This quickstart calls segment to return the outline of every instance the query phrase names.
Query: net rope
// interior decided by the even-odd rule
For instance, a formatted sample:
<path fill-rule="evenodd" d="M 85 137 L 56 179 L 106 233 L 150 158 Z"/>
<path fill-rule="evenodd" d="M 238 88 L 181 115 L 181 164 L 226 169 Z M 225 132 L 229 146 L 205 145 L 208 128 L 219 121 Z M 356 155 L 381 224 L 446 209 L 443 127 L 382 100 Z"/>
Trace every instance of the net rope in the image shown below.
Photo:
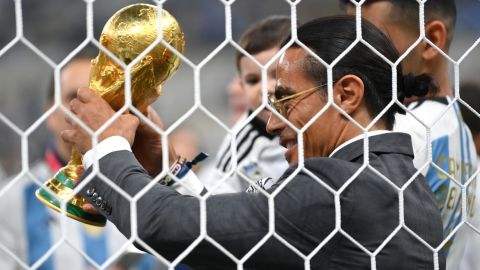
<path fill-rule="evenodd" d="M 93 146 L 98 145 L 98 136 L 126 110 L 136 112 L 142 120 L 162 136 L 162 145 L 168 145 L 168 136 L 196 111 L 201 111 L 222 128 L 231 138 L 230 153 L 232 157 L 232 166 L 225 176 L 210 190 L 203 196 L 197 195 L 200 205 L 200 235 L 177 258 L 170 262 L 159 254 L 138 237 L 137 226 L 137 201 L 155 185 L 154 181 L 132 197 L 103 175 L 96 160 L 93 166 L 93 173 L 73 190 L 78 193 L 95 175 L 99 177 L 124 198 L 131 202 L 131 238 L 100 266 L 80 249 L 72 244 L 67 237 L 65 224 L 66 216 L 62 216 L 62 237 L 37 261 L 30 267 L 0 242 L 0 249 L 11 257 L 24 269 L 37 269 L 63 244 L 68 245 L 97 269 L 106 269 L 125 252 L 135 240 L 171 270 L 186 257 L 203 241 L 210 243 L 237 264 L 237 269 L 244 269 L 244 263 L 271 238 L 275 238 L 304 261 L 304 269 L 311 269 L 310 260 L 336 235 L 340 233 L 370 257 L 372 269 L 377 269 L 376 257 L 400 230 L 405 230 L 431 251 L 434 258 L 434 269 L 439 270 L 438 253 L 459 228 L 464 225 L 480 234 L 479 230 L 466 220 L 467 204 L 467 187 L 479 173 L 475 174 L 465 183 L 460 183 L 432 161 L 431 128 L 397 100 L 397 67 L 420 41 L 425 41 L 442 54 L 454 67 L 454 100 L 432 124 L 432 126 L 457 102 L 474 111 L 459 95 L 459 66 L 480 43 L 480 38 L 456 61 L 425 37 L 425 21 L 424 8 L 425 0 L 418 0 L 419 8 L 419 22 L 420 36 L 395 63 L 390 61 L 362 38 L 361 23 L 361 7 L 364 1 L 351 1 L 356 7 L 356 27 L 357 39 L 329 65 L 298 40 L 296 31 L 297 23 L 297 6 L 301 1 L 284 0 L 290 7 L 292 40 L 277 53 L 266 65 L 262 65 L 238 45 L 232 38 L 232 5 L 235 1 L 219 0 L 225 6 L 225 40 L 201 61 L 197 65 L 163 41 L 161 36 L 141 55 L 127 66 L 107 50 L 94 38 L 93 26 L 94 0 L 84 0 L 86 5 L 86 39 L 58 64 L 53 61 L 24 36 L 23 27 L 22 0 L 15 0 L 16 37 L 0 50 L 0 57 L 18 43 L 23 44 L 38 56 L 54 70 L 55 105 L 41 116 L 27 130 L 22 130 L 0 112 L 0 120 L 21 138 L 22 171 L 0 191 L 0 197 L 24 177 L 28 177 L 38 185 L 42 185 L 41 179 L 38 179 L 29 172 L 28 137 L 58 108 L 89 133 L 93 139 Z M 206 224 L 207 220 L 206 201 L 222 183 L 226 182 L 231 175 L 237 173 L 252 185 L 257 185 L 237 168 L 237 147 L 236 136 L 244 126 L 254 118 L 265 107 L 297 133 L 299 158 L 298 168 L 271 194 L 257 188 L 268 200 L 269 218 L 269 229 L 267 234 L 242 257 L 236 257 L 218 242 L 207 234 Z M 421 171 L 421 169 L 408 180 L 404 186 L 398 187 L 369 164 L 369 150 L 368 131 L 390 107 L 397 104 L 424 126 L 427 132 L 427 150 L 429 159 L 422 169 L 432 165 L 442 172 L 460 187 L 462 192 L 462 221 L 438 247 L 432 247 L 404 223 L 404 192 Z M 124 68 L 126 76 L 126 103 L 111 119 L 95 132 L 90 129 L 61 104 L 60 81 L 60 70 L 88 44 L 93 44 Z M 157 44 L 161 44 L 180 57 L 181 61 L 193 70 L 194 92 L 194 104 L 185 114 L 180 117 L 166 130 L 161 130 L 132 106 L 130 90 L 130 69 Z M 328 103 L 300 130 L 267 104 L 267 71 L 292 43 L 296 43 L 326 67 L 328 83 Z M 262 69 L 262 104 L 245 120 L 243 125 L 231 129 L 226 125 L 202 103 L 201 95 L 200 72 L 215 56 L 227 46 L 231 46 L 242 53 Z M 367 127 L 363 127 L 333 102 L 332 96 L 333 90 L 332 69 L 358 42 L 363 44 L 392 67 L 392 100 Z M 363 132 L 364 152 L 364 162 L 360 169 L 340 188 L 336 191 L 305 167 L 303 134 L 329 107 L 333 107 L 356 125 Z M 275 231 L 275 198 L 292 180 L 300 172 L 306 174 L 332 194 L 335 205 L 335 229 L 311 252 L 305 255 Z M 342 228 L 340 196 L 355 180 L 358 175 L 366 169 L 371 170 L 386 182 L 398 193 L 399 223 L 378 248 L 372 252 L 367 249 Z M 157 180 L 167 175 L 177 180 L 168 170 L 168 148 L 163 148 L 163 172 L 154 179 Z M 154 1 L 160 11 L 166 1 Z M 67 208 L 64 201 L 61 209 Z M 186 189 L 190 188 L 179 181 Z M 475 113 L 480 119 L 480 113 Z"/>

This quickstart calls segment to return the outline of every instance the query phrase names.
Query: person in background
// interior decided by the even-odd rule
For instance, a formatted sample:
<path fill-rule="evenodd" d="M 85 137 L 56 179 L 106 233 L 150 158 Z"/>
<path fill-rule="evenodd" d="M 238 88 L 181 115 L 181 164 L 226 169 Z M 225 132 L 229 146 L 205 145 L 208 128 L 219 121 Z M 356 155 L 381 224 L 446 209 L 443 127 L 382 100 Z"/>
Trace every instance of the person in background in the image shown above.
<path fill-rule="evenodd" d="M 237 76 L 232 79 L 227 88 L 228 88 L 229 105 L 231 114 L 231 123 L 233 124 L 237 123 L 248 110 L 248 102 L 246 94 L 242 86 L 241 79 Z"/>
<path fill-rule="evenodd" d="M 236 60 L 238 75 L 238 81 L 232 81 L 230 96 L 231 106 L 241 105 L 246 94 L 248 109 L 238 119 L 232 130 L 239 130 L 236 136 L 236 152 L 234 156 L 231 149 L 232 135 L 227 135 L 224 139 L 211 166 L 206 168 L 199 173 L 199 179 L 203 181 L 207 189 L 211 189 L 215 187 L 220 179 L 227 178 L 227 180 L 213 190 L 214 193 L 227 193 L 244 191 L 251 185 L 240 173 L 252 181 L 256 181 L 259 185 L 268 187 L 273 184 L 272 179 L 277 179 L 288 166 L 283 156 L 284 149 L 278 145 L 278 136 L 268 134 L 266 130 L 266 123 L 271 112 L 266 107 L 247 123 L 245 122 L 252 112 L 261 106 L 262 100 L 262 75 L 260 67 L 242 53 L 237 52 Z M 266 64 L 280 51 L 280 44 L 290 33 L 291 27 L 290 16 L 270 16 L 251 25 L 240 37 L 239 45 L 262 65 Z M 271 94 L 274 88 L 276 75 L 276 61 L 268 67 L 266 76 L 268 90 Z M 236 171 L 232 171 L 236 163 Z M 240 111 L 235 108 L 234 113 Z"/>
<path fill-rule="evenodd" d="M 480 119 L 477 115 L 480 111 L 480 84 L 472 82 L 465 82 L 460 85 L 460 98 L 468 104 L 476 113 L 472 111 L 465 106 L 461 106 L 462 115 L 465 122 L 471 130 L 478 158 L 478 162 L 477 169 L 480 168 Z M 480 249 L 480 235 L 464 225 L 463 230 L 469 231 L 471 236 L 466 239 L 466 244 L 465 251 L 461 260 L 459 269 L 466 270 L 476 270 L 480 264 L 480 258 L 477 253 Z M 471 223 L 478 230 L 480 230 L 480 216 L 477 211 L 480 211 L 480 197 L 474 198 L 473 199 L 469 198 L 468 202 L 469 206 L 467 211 L 468 215 L 467 221 Z M 469 186 L 469 190 L 476 195 L 480 193 L 480 185 L 478 184 L 480 177 L 480 172 Z"/>
<path fill-rule="evenodd" d="M 0 243 L 6 247 L 29 267 L 35 264 L 62 237 L 61 224 L 62 215 L 47 207 L 36 198 L 35 193 L 39 186 L 29 177 L 23 177 L 13 184 L 1 197 L 0 214 L 3 218 L 0 224 Z M 71 244 L 87 255 L 96 263 L 101 265 L 123 245 L 127 240 L 110 222 L 103 228 L 87 225 L 65 217 L 66 221 L 65 239 Z M 51 136 L 43 158 L 32 164 L 29 170 L 32 176 L 39 182 L 43 182 L 51 178 L 70 158 L 72 146 L 64 142 L 60 137 L 61 131 L 68 127 L 64 112 L 60 109 L 56 109 L 47 117 L 46 124 Z M 76 95 L 78 87 L 88 84 L 90 67 L 90 61 L 95 55 L 88 53 L 81 53 L 73 58 L 61 71 L 61 86 L 60 100 L 64 108 L 68 109 L 69 103 Z M 78 270 L 95 269 L 90 263 L 66 243 L 58 247 L 54 253 L 42 264 L 36 269 L 43 270 Z M 137 255 L 136 254 L 121 256 L 117 263 L 113 263 L 112 270 L 126 270 L 126 266 L 137 265 L 139 270 L 150 269 L 141 266 L 151 258 L 143 258 L 143 255 Z M 19 269 L 20 265 L 10 256 L 0 250 L 0 270 L 10 270 Z M 54 88 L 53 77 L 48 90 L 46 111 L 54 106 Z M 9 181 L 2 181 L 5 187 Z"/>
<path fill-rule="evenodd" d="M 4 195 L 0 209 L 1 216 L 7 217 L 0 222 L 0 242 L 3 244 L 29 266 L 35 263 L 59 240 L 62 235 L 60 224 L 61 215 L 42 204 L 35 196 L 35 192 L 38 187 L 29 177 L 24 177 L 11 186 Z M 104 229 L 98 228 L 67 220 L 66 238 L 70 240 L 72 244 L 84 252 L 99 264 L 103 263 L 115 246 L 124 242 L 125 238 L 109 225 Z M 36 162 L 30 167 L 30 172 L 37 182 L 44 182 L 53 176 L 69 160 L 71 146 L 60 139 L 60 132 L 68 126 L 64 119 L 65 114 L 58 108 L 50 114 L 46 121 L 46 125 L 51 133 L 51 138 L 49 142 L 43 159 Z M 76 90 L 79 86 L 88 84 L 91 57 L 82 55 L 76 57 L 61 70 L 61 103 L 67 109 L 69 103 L 76 95 Z M 55 251 L 38 269 L 42 270 L 59 269 L 89 269 L 89 263 L 70 247 L 64 244 Z M 0 253 L 0 264 L 2 269 L 15 269 L 19 267 L 13 258 L 4 253 Z M 54 106 L 53 78 L 48 91 L 47 110 Z M 115 244 L 112 240 L 118 240 Z"/>
<path fill-rule="evenodd" d="M 452 232 L 460 223 L 462 216 L 462 197 L 461 186 L 455 184 L 450 177 L 463 184 L 471 177 L 477 166 L 477 159 L 471 134 L 469 128 L 463 121 L 458 102 L 449 107 L 450 103 L 454 102 L 452 87 L 448 72 L 448 60 L 433 46 L 422 39 L 407 55 L 401 63 L 404 72 L 416 75 L 423 73 L 430 74 L 438 84 L 438 88 L 429 92 L 425 98 L 420 98 L 414 93 L 405 99 L 405 103 L 410 113 L 406 115 L 398 115 L 394 130 L 409 133 L 412 137 L 415 155 L 414 161 L 415 167 L 425 175 L 429 185 L 434 193 L 441 213 L 444 227 L 444 238 L 449 237 Z M 402 54 L 419 38 L 419 5 L 417 1 L 395 0 L 367 0 L 362 4 L 361 15 L 379 28 L 391 39 L 398 51 Z M 424 8 L 425 22 L 425 37 L 433 44 L 447 54 L 453 38 L 456 19 L 456 6 L 454 0 L 430 0 L 425 2 Z M 458 269 L 465 245 L 465 240 L 470 236 L 462 234 L 471 232 L 463 231 L 452 235 L 443 247 L 447 255 L 447 269 Z M 351 15 L 355 15 L 355 7 L 349 0 L 341 0 L 347 13 Z M 473 200 L 475 196 L 473 189 L 468 191 L 468 200 Z M 425 125 L 430 128 L 430 140 L 427 141 L 427 129 Z M 430 142 L 432 151 L 428 153 Z M 443 171 L 438 170 L 436 166 L 440 167 Z"/>
<path fill-rule="evenodd" d="M 406 113 L 400 106 L 391 106 L 365 134 L 356 125 L 366 126 L 392 101 L 391 80 L 391 67 L 362 43 L 349 47 L 356 38 L 356 19 L 350 16 L 321 18 L 302 25 L 297 31 L 298 39 L 319 57 L 330 63 L 350 47 L 351 51 L 344 55 L 332 71 L 330 95 L 327 94 L 327 70 L 318 60 L 297 44 L 293 45 L 282 54 L 278 63 L 275 92 L 268 98 L 275 113 L 270 116 L 267 126 L 268 132 L 279 135 L 281 145 L 286 148 L 285 157 L 290 166 L 272 187 L 266 188 L 265 193 L 275 193 L 274 205 L 259 191 L 212 195 L 204 201 L 196 197 L 182 195 L 165 185 L 155 183 L 135 157 L 150 154 L 154 149 L 141 153 L 130 148 L 138 133 L 139 119 L 132 114 L 123 114 L 98 136 L 98 143 L 93 150 L 91 136 L 73 121 L 71 128 L 62 132 L 62 139 L 71 143 L 86 157 L 97 151 L 104 155 L 95 157 L 99 162 L 102 174 L 132 197 L 149 187 L 136 201 L 136 219 L 131 219 L 131 201 L 114 190 L 97 175 L 93 175 L 79 193 L 91 204 L 84 207 L 106 216 L 127 236 L 136 235 L 155 251 L 172 260 L 198 240 L 201 230 L 237 258 L 252 255 L 243 265 L 246 269 L 299 269 L 308 264 L 313 269 L 366 269 L 376 265 L 379 269 L 429 269 L 434 267 L 434 260 L 441 270 L 445 269 L 445 258 L 442 251 L 434 258 L 434 252 L 424 244 L 438 246 L 442 239 L 442 222 L 432 193 L 423 176 L 419 173 L 410 183 L 409 176 L 415 173 L 410 135 L 391 131 L 395 121 L 395 113 Z M 71 111 L 93 130 L 97 130 L 114 115 L 112 108 L 88 88 L 80 88 L 75 99 L 70 104 Z M 195 269 L 238 269 L 229 256 L 223 255 L 216 247 L 201 240 L 184 260 Z M 398 99 L 402 102 L 405 96 L 426 94 L 434 85 L 428 75 L 404 75 L 400 66 L 397 73 Z M 398 57 L 398 53 L 386 36 L 368 21 L 362 20 L 362 33 L 367 42 L 374 45 L 390 61 Z M 315 254 L 308 263 L 275 237 L 264 238 L 270 231 L 274 227 L 275 233 L 303 254 Z M 419 241 L 406 230 L 398 230 L 400 209 L 406 225 L 425 242 Z M 282 116 L 298 129 L 312 123 L 300 136 L 277 115 Z M 80 182 L 91 173 L 94 160 L 84 159 L 86 171 Z M 163 154 L 146 161 L 162 167 Z M 400 201 L 398 191 L 391 186 L 402 187 L 409 183 Z M 340 225 L 356 242 L 334 229 Z M 252 254 L 248 254 L 262 239 L 267 240 Z M 296 173 L 298 163 L 304 166 L 304 170 Z M 372 258 L 358 244 L 376 255 Z M 332 189 L 340 193 L 339 197 L 332 195 Z M 143 139 L 153 142 L 157 136 Z M 297 150 L 303 141 L 304 151 Z M 370 167 L 363 166 L 367 157 Z M 320 110 L 324 113 L 314 119 Z M 368 139 L 368 149 L 363 149 Z M 390 184 L 380 174 L 390 179 Z M 99 203 L 105 207 L 93 207 Z M 340 112 L 332 102 L 345 113 Z"/>

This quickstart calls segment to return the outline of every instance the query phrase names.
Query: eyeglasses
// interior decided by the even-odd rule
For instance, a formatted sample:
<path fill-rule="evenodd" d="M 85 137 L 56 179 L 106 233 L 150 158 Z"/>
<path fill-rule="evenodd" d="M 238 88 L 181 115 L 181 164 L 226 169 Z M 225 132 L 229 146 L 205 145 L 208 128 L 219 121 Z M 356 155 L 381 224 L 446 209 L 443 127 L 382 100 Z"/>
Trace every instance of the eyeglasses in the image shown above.
<path fill-rule="evenodd" d="M 268 97 L 268 104 L 272 107 L 279 113 L 283 115 L 284 107 L 284 102 L 288 100 L 293 99 L 300 96 L 305 94 L 314 92 L 316 90 L 325 86 L 327 86 L 327 84 L 322 84 L 322 85 L 307 89 L 291 95 L 282 98 L 277 100 L 274 94 L 269 94 Z"/>

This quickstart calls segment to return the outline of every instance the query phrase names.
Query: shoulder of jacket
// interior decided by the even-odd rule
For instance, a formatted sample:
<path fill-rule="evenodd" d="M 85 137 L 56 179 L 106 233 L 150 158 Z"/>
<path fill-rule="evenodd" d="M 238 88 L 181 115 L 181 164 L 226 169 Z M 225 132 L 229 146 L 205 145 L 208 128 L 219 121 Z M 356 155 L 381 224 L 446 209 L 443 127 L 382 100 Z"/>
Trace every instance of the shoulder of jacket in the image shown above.
<path fill-rule="evenodd" d="M 323 157 L 318 157 L 305 160 L 305 167 L 299 171 L 299 172 L 295 177 L 299 179 L 320 180 L 334 189 L 339 187 L 359 170 L 362 164 L 355 163 L 348 161 L 339 159 Z M 295 172 L 296 167 L 291 167 L 283 174 L 282 179 L 288 178 L 289 175 Z M 312 179 L 312 175 L 316 178 L 318 179 Z"/>

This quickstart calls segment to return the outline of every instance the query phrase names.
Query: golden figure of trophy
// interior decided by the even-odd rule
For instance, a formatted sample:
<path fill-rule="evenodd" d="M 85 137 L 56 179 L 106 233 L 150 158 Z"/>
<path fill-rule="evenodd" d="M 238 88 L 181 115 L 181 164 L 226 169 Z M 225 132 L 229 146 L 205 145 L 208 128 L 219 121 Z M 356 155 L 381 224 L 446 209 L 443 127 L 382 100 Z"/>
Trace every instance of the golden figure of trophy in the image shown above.
<path fill-rule="evenodd" d="M 134 60 L 158 38 L 158 8 L 154 6 L 145 4 L 134 4 L 121 9 L 110 18 L 103 29 L 100 39 L 100 43 L 115 56 L 127 65 Z M 180 63 L 179 57 L 165 47 L 161 42 L 150 51 L 130 69 L 131 81 L 132 104 L 142 112 L 161 94 L 161 84 L 171 76 L 177 69 Z M 101 50 L 99 55 L 92 60 L 89 87 L 108 102 L 114 110 L 120 109 L 125 103 L 124 89 L 125 83 L 125 70 Z M 45 182 L 43 186 L 36 191 L 37 198 L 51 208 L 57 211 L 61 211 L 60 201 L 68 199 L 71 195 L 74 187 L 73 181 L 80 177 L 77 173 L 77 168 L 82 165 L 80 153 L 73 149 L 69 163 L 58 171 L 53 178 Z M 162 9 L 161 22 L 161 28 L 163 35 L 163 40 L 182 54 L 184 49 L 184 36 L 176 19 L 166 11 Z M 105 226 L 106 218 L 102 215 L 88 213 L 82 210 L 82 206 L 87 203 L 86 199 L 76 194 L 66 205 L 66 214 L 70 217 L 84 223 L 96 226 Z M 57 196 L 52 196 L 47 190 L 52 192 Z"/>

